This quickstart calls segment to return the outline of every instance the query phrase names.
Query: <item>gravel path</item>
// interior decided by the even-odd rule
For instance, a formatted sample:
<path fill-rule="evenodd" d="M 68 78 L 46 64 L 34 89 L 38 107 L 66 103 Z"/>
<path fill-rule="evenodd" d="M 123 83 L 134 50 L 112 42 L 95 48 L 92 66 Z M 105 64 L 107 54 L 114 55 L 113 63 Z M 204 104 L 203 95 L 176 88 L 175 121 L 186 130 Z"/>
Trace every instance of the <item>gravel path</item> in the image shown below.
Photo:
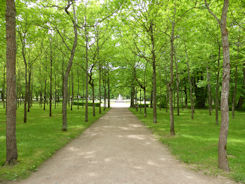
<path fill-rule="evenodd" d="M 206 176 L 195 172 L 185 167 L 185 165 L 176 160 L 169 152 L 166 147 L 156 140 L 150 131 L 145 127 L 141 123 L 130 111 L 125 108 L 113 108 L 104 116 L 95 123 L 80 136 L 58 152 L 41 166 L 38 171 L 34 173 L 27 179 L 16 183 L 21 184 L 231 184 L 232 182 L 226 179 Z"/>

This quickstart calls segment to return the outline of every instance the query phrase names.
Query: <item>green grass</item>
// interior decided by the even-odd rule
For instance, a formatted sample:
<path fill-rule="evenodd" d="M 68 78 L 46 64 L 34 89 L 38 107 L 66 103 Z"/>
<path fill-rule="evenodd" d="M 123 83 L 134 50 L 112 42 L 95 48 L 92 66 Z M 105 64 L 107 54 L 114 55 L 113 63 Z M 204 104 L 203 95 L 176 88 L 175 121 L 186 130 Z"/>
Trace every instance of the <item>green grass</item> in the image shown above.
<path fill-rule="evenodd" d="M 79 135 L 95 121 L 102 115 L 98 115 L 98 108 L 96 113 L 96 117 L 92 117 L 92 108 L 89 108 L 89 122 L 85 123 L 84 120 L 84 108 L 81 106 L 79 111 L 75 105 L 72 112 L 68 108 L 68 131 L 66 132 L 61 131 L 62 123 L 61 104 L 58 105 L 57 109 L 53 109 L 53 115 L 50 119 L 48 109 L 44 111 L 36 104 L 31 108 L 31 112 L 28 113 L 28 121 L 25 125 L 23 122 L 23 108 L 18 109 L 17 114 L 17 128 L 16 133 L 17 139 L 18 157 L 18 161 L 17 165 L 13 166 L 3 166 L 5 161 L 6 152 L 5 141 L 6 141 L 5 134 L 5 113 L 2 107 L 0 109 L 0 182 L 6 180 L 13 180 L 25 178 L 30 175 L 31 172 L 36 170 L 41 163 L 46 160 L 50 157 L 58 150 L 73 139 Z"/>
<path fill-rule="evenodd" d="M 215 123 L 215 111 L 212 116 L 208 116 L 208 110 L 196 110 L 194 120 L 191 120 L 191 115 L 189 110 L 182 110 L 179 117 L 175 115 L 175 124 L 176 136 L 171 137 L 169 133 L 169 113 L 164 110 L 158 111 L 158 124 L 152 124 L 152 109 L 148 109 L 148 117 L 144 119 L 143 110 L 136 112 L 135 109 L 130 109 L 144 124 L 152 130 L 152 132 L 158 136 L 162 143 L 166 144 L 174 155 L 180 160 L 186 163 L 190 164 L 191 168 L 201 170 L 205 173 L 213 175 L 224 175 L 241 182 L 245 183 L 245 112 L 236 112 L 236 116 L 235 119 L 230 118 L 227 153 L 228 152 L 229 165 L 231 170 L 228 174 L 223 172 L 217 168 L 217 149 L 219 133 L 219 127 Z"/>

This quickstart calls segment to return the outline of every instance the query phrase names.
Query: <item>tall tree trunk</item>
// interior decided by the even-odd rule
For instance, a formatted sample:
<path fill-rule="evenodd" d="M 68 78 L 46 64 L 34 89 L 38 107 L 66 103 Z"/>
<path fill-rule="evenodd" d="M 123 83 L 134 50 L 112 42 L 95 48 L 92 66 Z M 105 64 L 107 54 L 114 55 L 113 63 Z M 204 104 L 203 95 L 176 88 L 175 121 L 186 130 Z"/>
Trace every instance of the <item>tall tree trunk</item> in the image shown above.
<path fill-rule="evenodd" d="M 144 77 L 144 86 L 143 91 L 144 89 L 144 117 L 147 117 L 147 113 L 146 100 L 146 68 L 145 66 Z"/>
<path fill-rule="evenodd" d="M 135 91 L 133 90 L 135 90 L 133 86 L 131 84 L 131 92 L 130 103 L 130 107 L 133 108 L 135 107 L 134 101 L 135 97 Z"/>
<path fill-rule="evenodd" d="M 208 65 L 206 68 L 207 72 L 207 76 L 208 90 L 208 98 L 209 112 L 210 117 L 212 113 L 212 100 L 211 91 L 210 76 Z"/>
<path fill-rule="evenodd" d="M 24 107 L 24 123 L 28 122 L 27 121 L 27 108 L 28 94 L 29 94 L 28 89 L 27 73 L 27 64 L 25 61 L 25 92 Z"/>
<path fill-rule="evenodd" d="M 29 65 L 28 79 L 28 92 L 27 97 L 28 95 L 28 102 L 27 100 L 28 106 L 28 110 L 26 111 L 30 112 L 31 100 L 31 69 Z"/>
<path fill-rule="evenodd" d="M 188 55 L 186 47 L 186 44 L 185 46 L 186 60 L 188 75 L 189 86 L 190 94 L 191 109 L 191 118 L 194 119 L 194 105 L 192 91 L 192 84 L 191 80 L 190 71 L 189 62 Z"/>
<path fill-rule="evenodd" d="M 98 62 L 99 70 L 99 114 L 101 114 L 101 95 L 102 97 L 101 92 L 101 71 L 102 73 L 101 69 L 102 71 L 101 62 L 99 56 L 100 47 L 99 46 L 99 34 L 98 29 L 96 33 L 97 39 L 96 38 L 97 50 L 97 59 L 99 63 Z"/>
<path fill-rule="evenodd" d="M 141 87 L 140 89 L 140 95 L 139 102 L 140 100 L 139 104 L 140 112 L 142 111 L 141 108 L 142 110 L 141 105 L 141 98 L 142 100 L 141 91 Z"/>
<path fill-rule="evenodd" d="M 72 87 L 71 91 L 72 95 L 71 93 L 71 112 L 73 110 L 73 106 L 74 96 L 74 78 L 73 71 L 71 71 L 71 89 Z"/>
<path fill-rule="evenodd" d="M 135 87 L 135 93 L 136 91 L 135 98 L 135 106 L 137 112 L 138 110 L 138 105 L 137 96 L 138 90 L 137 92 L 137 87 Z"/>
<path fill-rule="evenodd" d="M 93 116 L 97 115 L 95 113 L 95 95 L 94 82 L 92 85 L 92 96 L 93 110 Z"/>
<path fill-rule="evenodd" d="M 188 100 L 187 89 L 186 82 L 184 87 L 185 99 L 185 107 L 187 110 L 188 106 Z"/>
<path fill-rule="evenodd" d="M 55 108 L 56 110 L 57 104 L 57 95 L 56 82 L 57 82 L 56 79 L 56 73 L 54 76 L 54 81 L 55 79 L 54 83 L 55 81 L 54 88 L 55 88 L 54 91 L 55 91 L 54 94 L 55 95 L 54 98 Z"/>
<path fill-rule="evenodd" d="M 219 158 L 219 168 L 220 168 L 226 171 L 230 171 L 229 170 L 227 155 L 227 150 L 226 152 L 227 144 L 228 129 L 229 123 L 229 106 L 228 102 L 229 94 L 229 90 L 230 70 L 230 61 L 229 48 L 228 31 L 226 25 L 226 21 L 229 2 L 229 0 L 224 0 L 224 4 L 222 12 L 221 25 L 220 24 L 221 30 L 222 39 L 223 55 L 223 78 L 222 82 L 221 103 L 221 127 L 220 131 L 218 152 Z"/>
<path fill-rule="evenodd" d="M 72 21 L 73 25 L 74 36 L 73 45 L 70 54 L 69 62 L 68 63 L 64 77 L 64 81 L 63 88 L 64 89 L 63 94 L 62 111 L 62 129 L 63 131 L 67 131 L 67 91 L 68 79 L 71 68 L 72 68 L 73 60 L 74 57 L 77 44 L 77 30 L 76 19 L 76 15 L 75 10 L 74 3 L 75 2 L 71 1 L 72 2 L 73 12 L 73 17 Z M 70 2 L 68 0 L 68 6 L 67 6 L 69 9 L 70 3 L 69 5 Z M 66 9 L 66 13 L 69 14 L 67 10 Z"/>
<path fill-rule="evenodd" d="M 179 95 L 179 85 L 180 81 L 179 83 L 178 69 L 178 65 L 176 55 L 176 51 L 175 49 L 174 55 L 175 59 L 175 63 L 176 75 L 176 88 L 177 102 L 177 115 L 179 116 L 180 115 L 179 104 L 180 100 Z"/>
<path fill-rule="evenodd" d="M 64 93 L 64 87 L 63 89 L 64 85 L 64 58 L 63 56 L 62 65 L 62 88 L 61 86 L 62 90 L 62 98 L 64 95 L 63 91 Z"/>
<path fill-rule="evenodd" d="M 7 43 L 6 52 L 6 65 L 7 69 L 6 73 L 7 85 L 7 99 L 6 122 L 6 164 L 9 165 L 15 164 L 18 157 L 17 151 L 16 136 L 16 97 L 17 99 L 16 92 L 16 38 L 16 22 L 15 18 L 16 14 L 15 4 L 14 0 L 6 0 L 6 45 Z"/>
<path fill-rule="evenodd" d="M 222 12 L 221 19 L 218 19 L 216 15 L 210 10 L 206 0 L 205 1 L 205 3 L 208 10 L 210 14 L 214 16 L 214 17 L 217 21 L 220 27 L 222 40 L 223 54 L 223 78 L 222 82 L 221 103 L 221 125 L 219 138 L 218 151 L 218 166 L 225 171 L 229 171 L 229 168 L 227 156 L 227 149 L 226 151 L 227 145 L 228 128 L 229 124 L 229 106 L 228 101 L 229 95 L 229 91 L 230 69 L 230 64 L 229 43 L 228 37 L 227 22 L 227 15 L 229 3 L 229 0 L 224 0 Z"/>
<path fill-rule="evenodd" d="M 53 65 L 52 67 L 53 63 L 53 59 L 52 56 L 53 58 L 52 53 L 52 41 L 50 38 L 50 90 L 49 105 L 49 117 L 53 116 L 52 115 L 52 69 Z"/>
<path fill-rule="evenodd" d="M 25 69 L 25 91 L 24 106 L 24 123 L 28 122 L 27 121 L 27 107 L 28 93 L 27 72 L 27 64 L 25 50 L 26 32 L 23 34 L 21 32 L 17 32 L 19 33 L 19 37 L 21 42 L 22 55 L 24 63 Z"/>
<path fill-rule="evenodd" d="M 156 63 L 155 46 L 154 30 L 154 26 L 152 21 L 151 21 L 149 30 L 150 32 L 151 43 L 152 49 L 151 47 L 152 60 L 153 76 L 152 75 L 153 81 L 152 80 L 153 85 L 153 123 L 157 123 L 157 95 L 156 97 L 157 92 L 156 75 Z"/>
<path fill-rule="evenodd" d="M 166 105 L 166 112 L 168 112 L 168 108 L 169 98 L 169 86 L 167 83 L 166 88 L 166 93 L 165 97 Z"/>
<path fill-rule="evenodd" d="M 85 108 L 85 104 L 84 106 L 85 102 L 84 104 L 85 92 L 85 85 L 86 81 L 84 79 L 83 82 L 83 89 L 82 102 L 84 108 Z M 85 72 L 85 79 L 86 77 L 86 70 Z"/>
<path fill-rule="evenodd" d="M 45 112 L 46 108 L 46 93 L 47 83 L 47 79 L 45 79 L 44 92 L 44 105 L 43 109 Z"/>
<path fill-rule="evenodd" d="M 146 100 L 146 88 L 144 88 L 144 117 L 147 117 L 147 113 Z"/>
<path fill-rule="evenodd" d="M 106 83 L 106 79 L 103 80 L 104 94 L 104 112 L 106 109 L 106 99 L 107 95 L 106 92 L 107 94 L 106 85 L 107 87 Z"/>
<path fill-rule="evenodd" d="M 107 94 L 108 94 L 107 98 L 108 96 L 107 101 L 108 99 L 108 108 L 110 108 L 110 80 L 109 69 L 109 65 L 108 67 L 108 81 L 107 79 L 108 83 L 107 82 L 108 88 L 107 86 L 108 90 L 107 88 L 108 92 Z"/>
<path fill-rule="evenodd" d="M 130 107 L 133 108 L 135 107 L 134 101 L 135 97 L 135 82 L 134 84 L 135 76 L 134 78 L 135 74 L 133 73 L 133 75 L 131 83 L 131 92 L 130 103 Z M 133 70 L 134 73 L 136 71 Z"/>
<path fill-rule="evenodd" d="M 77 84 L 77 109 L 79 109 L 79 97 L 80 93 L 79 95 L 80 86 L 79 75 L 79 71 L 77 68 L 77 79 L 78 77 Z"/>
<path fill-rule="evenodd" d="M 86 89 L 85 98 L 86 102 L 85 107 L 85 122 L 88 122 L 88 41 L 89 43 L 87 29 L 86 15 L 85 17 L 85 31 L 86 47 L 86 57 L 85 55 L 86 59 L 86 72 L 85 70 L 86 74 Z"/>
<path fill-rule="evenodd" d="M 71 102 L 71 93 L 70 95 L 71 91 L 71 75 L 69 75 L 68 80 L 68 98 L 67 99 L 68 107 L 71 108 L 72 111 Z"/>
<path fill-rule="evenodd" d="M 169 91 L 169 97 L 170 119 L 170 133 L 172 136 L 175 135 L 174 124 L 174 120 L 173 103 L 173 86 L 172 88 L 173 84 L 173 71 L 174 55 L 174 35 L 175 23 L 176 22 L 172 21 L 172 25 L 171 38 L 171 51 L 170 55 L 171 59 L 170 68 L 170 74 Z M 175 10 L 176 12 L 176 9 Z"/>
<path fill-rule="evenodd" d="M 219 51 L 218 55 L 217 68 L 216 84 L 216 100 L 215 104 L 216 118 L 216 123 L 218 126 L 219 122 L 219 111 L 218 113 L 219 109 L 219 88 L 220 84 L 219 86 L 220 69 L 220 60 L 221 48 L 219 43 Z"/>
<path fill-rule="evenodd" d="M 99 114 L 103 113 L 102 112 L 101 107 L 102 99 L 101 86 L 101 64 L 99 60 Z"/>
<path fill-rule="evenodd" d="M 42 88 L 41 86 L 40 92 L 39 96 L 40 94 L 40 106 L 42 107 L 43 100 L 42 93 Z"/>

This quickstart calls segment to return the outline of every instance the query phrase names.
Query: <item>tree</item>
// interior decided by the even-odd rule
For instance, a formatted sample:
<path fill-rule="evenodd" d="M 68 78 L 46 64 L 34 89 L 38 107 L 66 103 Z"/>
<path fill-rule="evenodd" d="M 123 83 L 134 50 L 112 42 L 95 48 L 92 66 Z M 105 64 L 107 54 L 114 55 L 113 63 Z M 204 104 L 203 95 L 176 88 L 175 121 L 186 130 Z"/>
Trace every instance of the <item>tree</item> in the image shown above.
<path fill-rule="evenodd" d="M 62 121 L 63 119 L 62 128 L 63 131 L 67 131 L 67 98 L 68 88 L 67 90 L 68 83 L 68 79 L 71 68 L 73 63 L 73 59 L 74 57 L 77 44 L 77 30 L 76 15 L 74 1 L 72 0 L 70 1 L 68 1 L 68 3 L 65 9 L 66 14 L 68 15 L 72 22 L 73 26 L 74 37 L 72 49 L 71 49 L 68 47 L 67 47 L 70 51 L 70 55 L 68 64 L 65 72 L 63 86 L 63 94 L 62 111 Z M 72 5 L 73 11 L 73 17 L 71 17 L 69 12 L 68 10 L 71 5 Z"/>
<path fill-rule="evenodd" d="M 17 160 L 18 156 L 17 152 L 16 135 L 16 80 L 16 22 L 15 18 L 16 14 L 15 4 L 14 0 L 6 0 L 6 40 L 7 44 L 6 55 L 7 70 L 6 74 L 7 78 L 7 100 L 6 123 L 6 164 L 8 165 L 15 164 Z"/>
<path fill-rule="evenodd" d="M 205 0 L 205 4 L 209 12 L 217 21 L 220 27 L 222 41 L 223 55 L 223 77 L 222 82 L 221 103 L 221 124 L 219 140 L 218 151 L 218 167 L 226 171 L 229 171 L 229 167 L 228 163 L 226 146 L 227 144 L 228 129 L 229 121 L 229 106 L 228 101 L 229 95 L 229 91 L 230 69 L 230 63 L 229 42 L 228 38 L 227 19 L 227 15 L 229 3 L 229 0 L 224 0 L 221 18 L 220 20 L 211 10 L 208 5 L 207 0 Z"/>

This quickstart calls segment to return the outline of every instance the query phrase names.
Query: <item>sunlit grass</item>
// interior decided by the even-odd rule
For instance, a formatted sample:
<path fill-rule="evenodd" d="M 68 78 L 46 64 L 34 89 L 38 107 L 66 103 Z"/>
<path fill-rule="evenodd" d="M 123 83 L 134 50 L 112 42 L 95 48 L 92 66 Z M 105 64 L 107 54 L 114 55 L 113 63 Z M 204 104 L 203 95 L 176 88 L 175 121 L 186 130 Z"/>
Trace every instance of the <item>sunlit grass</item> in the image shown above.
<path fill-rule="evenodd" d="M 0 180 L 13 180 L 26 177 L 34 170 L 45 160 L 55 153 L 59 149 L 69 142 L 71 140 L 79 135 L 96 120 L 101 116 L 98 113 L 98 108 L 96 113 L 96 117 L 92 117 L 92 108 L 89 107 L 89 122 L 85 123 L 84 120 L 84 108 L 82 107 L 78 110 L 76 106 L 74 106 L 73 111 L 68 110 L 68 131 L 66 132 L 61 131 L 62 123 L 61 104 L 58 105 L 57 109 L 53 109 L 53 115 L 50 119 L 48 109 L 45 111 L 40 108 L 36 103 L 31 109 L 31 112 L 28 113 L 27 123 L 25 125 L 23 122 L 23 107 L 19 108 L 17 112 L 17 132 L 16 130 L 18 153 L 18 164 L 13 167 L 11 166 L 5 167 L 7 166 L 1 167 L 5 161 L 6 152 L 5 141 L 6 141 L 5 134 L 5 113 L 4 108 L 0 107 L 0 171 Z"/>
<path fill-rule="evenodd" d="M 175 116 L 175 124 L 176 136 L 171 137 L 169 133 L 169 112 L 166 112 L 163 108 L 160 112 L 158 109 L 158 124 L 152 124 L 152 109 L 148 109 L 148 117 L 144 119 L 143 110 L 137 112 L 133 109 L 130 110 L 148 127 L 156 134 L 157 134 L 162 142 L 167 145 L 172 153 L 181 161 L 191 164 L 192 168 L 202 170 L 206 173 L 214 175 L 221 174 L 226 175 L 237 181 L 245 182 L 245 116 L 245 112 L 236 112 L 235 120 L 230 117 L 230 120 L 228 142 L 228 155 L 231 172 L 228 175 L 217 168 L 217 154 L 218 147 L 217 149 L 219 134 L 219 126 L 216 125 L 215 120 L 215 111 L 212 116 L 208 116 L 208 110 L 196 110 L 194 120 L 191 120 L 191 115 L 189 110 L 182 110 L 180 116 Z"/>

